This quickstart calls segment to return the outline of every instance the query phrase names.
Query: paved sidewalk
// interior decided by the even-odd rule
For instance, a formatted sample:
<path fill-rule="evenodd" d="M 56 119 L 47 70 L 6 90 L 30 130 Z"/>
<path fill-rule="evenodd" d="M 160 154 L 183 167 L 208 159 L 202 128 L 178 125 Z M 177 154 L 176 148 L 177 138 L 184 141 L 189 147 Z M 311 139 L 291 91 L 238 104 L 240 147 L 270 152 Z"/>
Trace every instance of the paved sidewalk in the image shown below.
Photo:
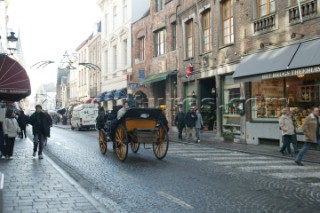
<path fill-rule="evenodd" d="M 107 210 L 88 195 L 85 190 L 76 183 L 66 174 L 61 171 L 48 157 L 44 155 L 44 159 L 40 160 L 36 157 L 32 157 L 33 145 L 29 139 L 19 139 L 17 138 L 15 142 L 14 153 L 13 159 L 11 160 L 0 159 L 0 172 L 4 174 L 3 205 L 3 213 L 43 213 L 48 212 L 56 213 L 60 212 L 67 213 L 90 213 L 107 212 Z"/>
<path fill-rule="evenodd" d="M 288 156 L 284 156 L 279 152 L 280 148 L 281 147 L 274 145 L 252 145 L 240 143 L 231 142 L 227 142 L 219 140 L 213 133 L 209 132 L 203 132 L 201 135 L 201 142 L 199 143 L 192 143 L 201 146 L 201 145 L 205 146 L 209 146 L 217 148 L 232 150 L 249 153 L 259 154 L 284 158 L 292 158 Z M 303 162 L 305 162 L 320 163 L 320 151 L 313 149 L 309 149 L 307 153 L 305 154 L 303 158 Z M 178 133 L 172 130 L 169 134 L 170 141 L 178 142 L 183 143 L 187 143 L 187 141 L 185 140 L 179 140 L 178 137 Z M 298 143 L 298 147 L 300 148 L 303 144 L 304 143 Z"/>

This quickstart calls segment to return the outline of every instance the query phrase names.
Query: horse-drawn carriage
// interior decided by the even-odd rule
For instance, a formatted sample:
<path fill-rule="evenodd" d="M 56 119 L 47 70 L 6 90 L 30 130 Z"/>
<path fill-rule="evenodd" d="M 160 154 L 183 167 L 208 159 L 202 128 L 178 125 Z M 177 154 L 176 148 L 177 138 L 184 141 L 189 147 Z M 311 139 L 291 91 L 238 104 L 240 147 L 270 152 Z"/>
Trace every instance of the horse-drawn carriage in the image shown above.
<path fill-rule="evenodd" d="M 97 119 L 97 127 L 99 131 L 99 145 L 101 153 L 104 154 L 107 152 L 107 142 L 112 140 L 114 151 L 120 161 L 126 161 L 128 152 L 129 145 L 133 153 L 137 153 L 140 147 L 140 144 L 148 144 L 152 144 L 153 152 L 157 159 L 163 159 L 166 155 L 169 144 L 168 129 L 167 120 L 161 109 L 153 108 L 132 108 L 127 110 L 123 116 L 118 120 L 115 112 L 106 113 L 103 118 Z"/>

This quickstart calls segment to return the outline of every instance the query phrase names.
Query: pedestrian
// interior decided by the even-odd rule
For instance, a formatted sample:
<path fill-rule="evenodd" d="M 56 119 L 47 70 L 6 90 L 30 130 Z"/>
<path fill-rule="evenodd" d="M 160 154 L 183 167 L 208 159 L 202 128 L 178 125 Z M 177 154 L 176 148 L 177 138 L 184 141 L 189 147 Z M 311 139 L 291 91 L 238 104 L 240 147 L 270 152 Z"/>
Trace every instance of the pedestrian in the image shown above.
<path fill-rule="evenodd" d="M 36 105 L 35 107 L 36 111 L 30 116 L 29 122 L 32 126 L 32 130 L 34 137 L 33 143 L 34 142 L 33 155 L 35 158 L 37 151 L 39 145 L 38 155 L 39 159 L 43 159 L 42 153 L 43 147 L 43 143 L 45 139 L 45 138 L 50 136 L 49 124 L 48 118 L 42 110 L 42 106 L 40 105 Z"/>
<path fill-rule="evenodd" d="M 4 140 L 5 140 L 4 136 L 3 127 L 5 119 L 6 110 L 5 106 L 1 105 L 0 106 L 0 160 L 5 153 L 4 146 Z"/>
<path fill-rule="evenodd" d="M 48 127 L 48 134 L 44 139 L 44 144 L 46 147 L 47 143 L 47 138 L 50 137 L 50 132 L 52 131 L 50 131 L 53 124 L 52 118 L 51 117 L 48 112 L 48 110 L 43 110 L 43 111 L 47 118 L 47 123 L 45 125 L 47 129 Z"/>
<path fill-rule="evenodd" d="M 0 159 L 1 159 L 5 152 L 4 149 L 4 136 L 3 127 L 3 123 L 4 122 L 0 121 Z"/>
<path fill-rule="evenodd" d="M 296 153 L 297 155 L 299 151 L 298 147 L 297 134 L 296 129 L 298 126 L 295 119 L 295 112 L 291 112 L 291 117 L 293 122 L 294 128 L 294 135 L 292 137 L 292 142 L 295 155 Z"/>
<path fill-rule="evenodd" d="M 306 118 L 302 126 L 302 128 L 304 135 L 304 140 L 305 140 L 304 144 L 302 148 L 299 152 L 297 156 L 296 155 L 295 163 L 300 166 L 303 166 L 302 161 L 301 163 L 304 154 L 307 152 L 310 146 L 310 144 L 318 144 L 318 146 L 320 145 L 319 124 L 319 117 L 318 119 L 319 113 L 319 108 L 313 106 L 312 111 Z"/>
<path fill-rule="evenodd" d="M 292 157 L 290 143 L 291 143 L 293 138 L 294 132 L 294 125 L 293 121 L 291 117 L 291 113 L 289 109 L 288 108 L 284 108 L 283 111 L 283 113 L 279 120 L 279 125 L 280 127 L 283 140 L 283 144 L 280 150 L 280 151 L 284 156 L 285 149 L 287 149 L 287 153 Z"/>
<path fill-rule="evenodd" d="M 195 106 L 192 106 L 186 114 L 185 119 L 186 126 L 187 138 L 188 142 L 196 141 L 195 140 L 195 126 L 197 118 L 197 116 L 195 112 Z"/>
<path fill-rule="evenodd" d="M 124 99 L 122 107 L 117 111 L 117 120 L 120 120 L 124 115 L 129 108 L 129 103 L 125 100 Z"/>
<path fill-rule="evenodd" d="M 26 127 L 28 124 L 29 117 L 26 115 L 25 114 L 23 110 L 22 111 L 21 109 L 20 114 L 17 120 L 20 128 L 21 129 L 20 138 L 23 139 L 23 137 L 27 138 L 26 131 Z"/>
<path fill-rule="evenodd" d="M 11 159 L 13 154 L 14 144 L 16 136 L 20 133 L 20 128 L 18 123 L 16 119 L 14 111 L 11 109 L 7 109 L 6 113 L 6 117 L 3 125 L 3 129 L 5 137 L 5 155 L 6 159 Z"/>
<path fill-rule="evenodd" d="M 185 125 L 185 118 L 186 114 L 183 111 L 181 107 L 179 107 L 178 112 L 175 117 L 175 125 L 177 126 L 178 130 L 178 137 L 181 141 L 182 140 L 182 136 L 183 128 L 184 130 L 186 126 Z"/>
<path fill-rule="evenodd" d="M 203 119 L 201 114 L 198 109 L 197 107 L 195 110 L 197 117 L 196 123 L 195 125 L 196 143 L 200 143 L 200 138 L 201 140 L 200 133 L 201 129 L 203 126 Z"/>

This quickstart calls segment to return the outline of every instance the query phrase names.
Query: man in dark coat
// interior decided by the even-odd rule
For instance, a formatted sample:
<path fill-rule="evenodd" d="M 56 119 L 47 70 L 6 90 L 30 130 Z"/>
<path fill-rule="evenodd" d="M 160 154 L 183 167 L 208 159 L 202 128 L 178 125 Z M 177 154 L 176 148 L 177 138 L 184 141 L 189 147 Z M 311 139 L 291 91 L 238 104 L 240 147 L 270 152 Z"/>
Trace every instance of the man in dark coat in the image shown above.
<path fill-rule="evenodd" d="M 177 126 L 179 134 L 178 132 L 178 138 L 181 139 L 182 139 L 182 132 L 185 127 L 185 116 L 186 116 L 184 112 L 183 113 L 182 108 L 179 108 L 179 110 L 177 114 L 176 113 L 175 121 L 175 125 Z"/>
<path fill-rule="evenodd" d="M 195 112 L 195 107 L 191 107 L 187 113 L 185 117 L 186 126 L 187 138 L 188 142 L 195 142 L 196 138 L 195 137 L 195 128 L 197 117 L 196 113 Z"/>
<path fill-rule="evenodd" d="M 51 123 L 48 118 L 42 110 L 42 106 L 40 105 L 36 105 L 35 109 L 37 110 L 30 116 L 29 122 L 32 126 L 32 129 L 34 137 L 34 141 L 33 156 L 35 157 L 37 152 L 38 146 L 39 143 L 39 148 L 38 155 L 39 159 L 43 159 L 42 154 L 43 147 L 44 141 L 46 137 L 50 137 L 50 123 Z"/>
<path fill-rule="evenodd" d="M 21 110 L 17 120 L 20 128 L 21 130 L 21 132 L 19 136 L 22 140 L 24 136 L 25 138 L 27 137 L 26 132 L 26 127 L 28 123 L 29 119 L 29 116 L 25 115 L 24 111 L 22 110 Z"/>

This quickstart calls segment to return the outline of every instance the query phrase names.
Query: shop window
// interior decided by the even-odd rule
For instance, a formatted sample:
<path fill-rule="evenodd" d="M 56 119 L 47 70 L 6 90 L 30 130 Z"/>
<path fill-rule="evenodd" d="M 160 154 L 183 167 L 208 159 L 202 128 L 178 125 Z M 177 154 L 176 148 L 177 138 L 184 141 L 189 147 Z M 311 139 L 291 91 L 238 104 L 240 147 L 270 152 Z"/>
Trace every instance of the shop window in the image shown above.
<path fill-rule="evenodd" d="M 263 80 L 260 82 L 252 82 L 252 89 L 251 87 L 252 94 L 252 98 L 249 100 L 251 104 L 251 115 L 253 120 L 272 120 L 277 121 L 281 114 L 282 109 L 285 107 L 285 102 L 286 100 L 284 96 L 284 79 L 280 78 L 279 79 Z"/>
<path fill-rule="evenodd" d="M 319 107 L 320 103 L 320 81 L 318 80 L 320 76 L 319 74 L 310 74 L 308 75 L 295 76 L 286 78 L 286 88 L 287 104 L 292 112 L 295 121 L 297 125 L 297 132 L 302 132 L 301 126 L 303 123 L 307 115 L 311 113 L 311 107 Z"/>
<path fill-rule="evenodd" d="M 224 133 L 229 132 L 233 134 L 240 134 L 240 115 L 238 112 L 239 102 L 236 101 L 240 100 L 240 84 L 238 84 L 234 83 L 232 76 L 225 76 L 223 83 L 223 131 Z"/>

